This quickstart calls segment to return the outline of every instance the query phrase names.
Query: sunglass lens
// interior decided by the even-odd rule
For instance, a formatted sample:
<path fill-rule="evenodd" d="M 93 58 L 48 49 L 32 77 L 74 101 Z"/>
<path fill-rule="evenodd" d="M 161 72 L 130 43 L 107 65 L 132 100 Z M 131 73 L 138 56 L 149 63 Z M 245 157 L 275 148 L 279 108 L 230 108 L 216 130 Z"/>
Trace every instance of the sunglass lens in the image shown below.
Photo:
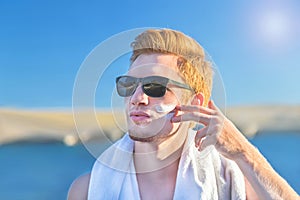
<path fill-rule="evenodd" d="M 153 77 L 148 77 L 144 79 L 143 86 L 143 87 L 145 94 L 151 97 L 163 97 L 165 94 L 166 90 L 166 86 L 168 82 L 168 79 L 163 77 L 155 76 L 151 76 Z"/>
<path fill-rule="evenodd" d="M 137 86 L 137 79 L 133 77 L 129 77 L 123 76 L 125 77 L 118 77 L 116 83 L 117 81 L 117 91 L 120 96 L 125 97 L 131 96 L 134 92 Z"/>
<path fill-rule="evenodd" d="M 150 76 L 152 77 L 147 77 L 142 79 L 142 87 L 145 94 L 151 97 L 162 97 L 165 95 L 166 91 L 166 86 L 168 83 L 169 79 L 163 77 L 155 76 Z M 140 82 L 138 78 L 133 77 L 129 76 L 121 76 L 116 79 L 117 87 L 117 91 L 120 96 L 124 97 L 128 97 L 134 94 L 135 91 L 139 83 Z"/>
<path fill-rule="evenodd" d="M 166 87 L 160 84 L 156 83 L 151 83 L 143 85 L 143 87 L 145 94 L 151 97 L 160 97 L 164 96 L 166 91 Z"/>

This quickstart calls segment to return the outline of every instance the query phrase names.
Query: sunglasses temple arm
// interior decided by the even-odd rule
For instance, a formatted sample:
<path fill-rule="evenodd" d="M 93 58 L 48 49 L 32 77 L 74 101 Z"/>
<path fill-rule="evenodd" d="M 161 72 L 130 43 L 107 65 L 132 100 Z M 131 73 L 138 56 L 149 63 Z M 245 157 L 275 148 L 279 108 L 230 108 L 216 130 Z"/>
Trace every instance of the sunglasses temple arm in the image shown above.
<path fill-rule="evenodd" d="M 180 87 L 186 89 L 191 90 L 193 89 L 189 86 L 183 83 L 178 82 L 173 80 L 170 80 L 169 82 Z"/>

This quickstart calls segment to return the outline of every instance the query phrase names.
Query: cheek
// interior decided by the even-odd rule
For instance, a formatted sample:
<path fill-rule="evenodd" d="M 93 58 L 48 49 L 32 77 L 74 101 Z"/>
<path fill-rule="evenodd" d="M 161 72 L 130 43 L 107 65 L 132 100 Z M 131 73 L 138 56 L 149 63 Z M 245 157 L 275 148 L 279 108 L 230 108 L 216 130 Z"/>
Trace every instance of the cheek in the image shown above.
<path fill-rule="evenodd" d="M 164 124 L 164 129 L 163 129 L 166 134 L 172 134 L 177 131 L 180 125 L 180 123 L 173 123 L 169 120 L 171 119 L 167 119 L 165 125 Z"/>

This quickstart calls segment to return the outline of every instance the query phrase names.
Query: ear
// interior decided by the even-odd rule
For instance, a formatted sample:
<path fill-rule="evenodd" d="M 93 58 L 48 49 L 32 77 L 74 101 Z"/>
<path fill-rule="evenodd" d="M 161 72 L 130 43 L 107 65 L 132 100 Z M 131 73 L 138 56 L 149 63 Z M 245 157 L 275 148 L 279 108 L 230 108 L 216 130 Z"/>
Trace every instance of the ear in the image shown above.
<path fill-rule="evenodd" d="M 197 105 L 202 106 L 204 101 L 204 97 L 202 93 L 201 93 L 194 95 L 193 99 L 191 103 L 193 105 Z"/>

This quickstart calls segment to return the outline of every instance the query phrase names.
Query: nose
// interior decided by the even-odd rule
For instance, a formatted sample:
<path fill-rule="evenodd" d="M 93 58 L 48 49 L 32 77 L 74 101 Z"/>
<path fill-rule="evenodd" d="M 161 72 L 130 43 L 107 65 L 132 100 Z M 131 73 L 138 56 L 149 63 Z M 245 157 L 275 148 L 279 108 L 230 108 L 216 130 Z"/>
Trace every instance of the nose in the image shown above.
<path fill-rule="evenodd" d="M 148 96 L 144 93 L 142 88 L 140 84 L 136 89 L 136 90 L 133 95 L 132 95 L 130 99 L 130 103 L 134 105 L 148 105 L 149 101 Z"/>

